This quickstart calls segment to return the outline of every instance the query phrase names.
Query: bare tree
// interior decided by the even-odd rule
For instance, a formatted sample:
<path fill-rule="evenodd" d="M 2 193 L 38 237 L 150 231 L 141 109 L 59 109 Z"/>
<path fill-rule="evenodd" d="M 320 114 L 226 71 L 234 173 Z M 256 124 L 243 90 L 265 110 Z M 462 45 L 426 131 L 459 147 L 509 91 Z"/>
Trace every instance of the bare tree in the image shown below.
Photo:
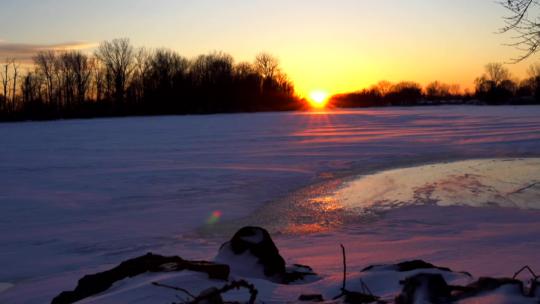
<path fill-rule="evenodd" d="M 528 69 L 528 74 L 529 78 L 523 80 L 521 84 L 521 88 L 533 95 L 537 97 L 537 98 L 540 97 L 540 63 L 538 63 L 531 65 Z"/>
<path fill-rule="evenodd" d="M 236 76 L 241 79 L 244 79 L 253 75 L 257 73 L 253 65 L 248 62 L 240 62 L 234 67 L 234 71 Z"/>
<path fill-rule="evenodd" d="M 442 83 L 438 81 L 436 81 L 429 83 L 425 88 L 426 94 L 428 98 L 437 98 L 435 99 L 447 97 L 450 95 L 450 86 L 444 83 Z"/>
<path fill-rule="evenodd" d="M 260 54 L 255 62 L 235 64 L 232 56 L 222 52 L 214 52 L 189 60 L 174 51 L 163 49 L 151 51 L 133 48 L 126 38 L 101 43 L 93 57 L 79 51 L 43 51 L 35 54 L 33 71 L 23 69 L 13 59 L 0 64 L 0 119 L 37 118 L 53 119 L 86 116 L 180 113 L 206 113 L 266 110 L 282 110 L 299 108 L 292 83 L 280 70 L 277 59 L 267 54 Z"/>
<path fill-rule="evenodd" d="M 12 92 L 12 97 L 11 110 L 14 111 L 16 106 L 17 88 L 17 81 L 19 77 L 19 69 L 20 65 L 18 64 L 14 58 L 11 61 L 12 68 L 13 72 L 12 81 L 13 79 Z"/>
<path fill-rule="evenodd" d="M 37 77 L 35 73 L 29 72 L 22 77 L 21 90 L 22 103 L 25 104 L 41 99 L 40 92 L 40 81 L 39 77 Z"/>
<path fill-rule="evenodd" d="M 529 77 L 532 78 L 540 78 L 540 63 L 537 63 L 530 66 L 529 67 L 527 72 Z"/>
<path fill-rule="evenodd" d="M 496 86 L 500 85 L 503 81 L 508 80 L 510 80 L 511 76 L 509 70 L 499 63 L 490 63 L 485 66 L 485 72 L 486 70 L 485 76 L 488 81 L 492 81 L 495 85 Z"/>
<path fill-rule="evenodd" d="M 68 67 L 72 75 L 73 81 L 73 88 L 74 96 L 79 103 L 85 101 L 87 93 L 89 89 L 89 84 L 91 77 L 92 72 L 90 58 L 86 55 L 79 51 L 66 52 L 65 57 L 68 63 Z"/>
<path fill-rule="evenodd" d="M 136 50 L 134 57 L 135 62 L 134 65 L 134 69 L 131 86 L 132 96 L 135 102 L 138 103 L 142 101 L 146 93 L 145 91 L 146 87 L 145 82 L 147 81 L 150 68 L 150 61 L 152 53 L 147 48 L 141 47 Z"/>
<path fill-rule="evenodd" d="M 114 98 L 117 102 L 124 102 L 126 87 L 134 68 L 134 49 L 129 40 L 125 38 L 123 39 L 115 39 L 111 41 L 102 42 L 99 46 L 95 54 L 98 59 L 103 63 L 106 71 L 106 78 L 110 85 L 114 90 L 113 94 Z"/>
<path fill-rule="evenodd" d="M 392 90 L 392 88 L 394 85 L 394 84 L 388 81 L 384 80 L 377 83 L 377 84 L 372 87 L 372 89 L 376 90 L 381 96 L 385 96 L 389 94 Z"/>
<path fill-rule="evenodd" d="M 8 58 L 3 65 L 1 67 L 0 76 L 1 76 L 3 92 L 3 100 L 6 105 L 9 98 L 8 93 L 10 81 L 11 81 L 9 71 L 10 61 Z M 1 103 L 0 106 L 4 106 Z"/>
<path fill-rule="evenodd" d="M 224 79 L 229 79 L 233 73 L 234 69 L 233 64 L 233 58 L 228 54 L 220 52 L 215 52 L 210 54 L 198 56 L 191 64 L 190 69 L 190 74 L 194 83 L 198 86 L 214 85 Z"/>
<path fill-rule="evenodd" d="M 54 97 L 56 88 L 56 72 L 57 68 L 56 59 L 56 53 L 52 51 L 45 51 L 43 52 L 39 52 L 34 58 L 34 63 L 36 67 L 36 70 L 39 75 L 44 78 L 45 82 L 46 92 L 47 98 L 47 102 L 51 104 L 56 102 Z"/>
<path fill-rule="evenodd" d="M 90 60 L 90 65 L 92 72 L 93 77 L 92 78 L 91 85 L 89 89 L 89 94 L 95 101 L 99 101 L 103 100 L 104 95 L 106 78 L 104 69 L 105 70 L 100 61 L 93 57 Z"/>
<path fill-rule="evenodd" d="M 275 57 L 267 53 L 261 53 L 256 56 L 255 61 L 255 67 L 256 69 L 264 79 L 272 78 L 278 73 L 279 69 L 279 60 Z"/>
<path fill-rule="evenodd" d="M 509 10 L 510 14 L 509 16 L 505 18 L 506 26 L 501 29 L 501 33 L 511 32 L 515 32 L 515 42 L 510 44 L 523 52 L 521 56 L 513 59 L 513 62 L 519 62 L 529 57 L 538 51 L 540 46 L 540 21 L 538 17 L 533 18 L 529 16 L 529 12 L 540 4 L 537 0 L 504 0 L 499 3 Z"/>

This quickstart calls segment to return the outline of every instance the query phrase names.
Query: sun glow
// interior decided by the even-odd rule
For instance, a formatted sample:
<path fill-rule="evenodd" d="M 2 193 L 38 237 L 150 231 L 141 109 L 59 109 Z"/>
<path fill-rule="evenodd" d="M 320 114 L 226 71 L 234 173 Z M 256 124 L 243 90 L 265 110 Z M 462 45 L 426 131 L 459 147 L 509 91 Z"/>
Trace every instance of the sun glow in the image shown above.
<path fill-rule="evenodd" d="M 325 91 L 319 90 L 315 90 L 317 91 L 312 91 L 309 95 L 309 101 L 310 105 L 314 108 L 320 109 L 325 107 L 328 101 L 329 94 Z"/>

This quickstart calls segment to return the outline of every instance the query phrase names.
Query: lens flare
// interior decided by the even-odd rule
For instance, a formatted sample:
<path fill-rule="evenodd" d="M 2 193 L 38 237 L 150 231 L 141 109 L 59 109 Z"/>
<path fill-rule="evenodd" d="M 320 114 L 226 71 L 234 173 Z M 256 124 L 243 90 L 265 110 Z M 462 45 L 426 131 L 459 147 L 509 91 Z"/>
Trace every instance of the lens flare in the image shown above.
<path fill-rule="evenodd" d="M 211 224 L 209 225 L 215 224 L 219 221 L 222 215 L 222 212 L 218 210 L 214 211 L 213 211 L 211 215 L 207 221 L 207 224 Z"/>

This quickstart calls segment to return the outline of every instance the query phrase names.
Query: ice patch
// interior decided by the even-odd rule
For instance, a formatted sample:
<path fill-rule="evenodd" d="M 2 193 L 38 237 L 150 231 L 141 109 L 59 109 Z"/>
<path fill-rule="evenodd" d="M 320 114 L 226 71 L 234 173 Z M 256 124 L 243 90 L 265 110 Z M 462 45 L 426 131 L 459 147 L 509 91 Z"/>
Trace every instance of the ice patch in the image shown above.
<path fill-rule="evenodd" d="M 495 159 L 473 160 L 427 165 L 409 168 L 404 168 L 386 171 L 372 175 L 364 176 L 347 183 L 340 189 L 335 192 L 335 198 L 346 210 L 361 211 L 368 209 L 383 210 L 410 205 L 417 205 L 436 204 L 440 206 L 460 206 L 483 207 L 489 206 L 512 207 L 527 209 L 540 209 L 540 158 L 531 158 L 527 159 Z"/>

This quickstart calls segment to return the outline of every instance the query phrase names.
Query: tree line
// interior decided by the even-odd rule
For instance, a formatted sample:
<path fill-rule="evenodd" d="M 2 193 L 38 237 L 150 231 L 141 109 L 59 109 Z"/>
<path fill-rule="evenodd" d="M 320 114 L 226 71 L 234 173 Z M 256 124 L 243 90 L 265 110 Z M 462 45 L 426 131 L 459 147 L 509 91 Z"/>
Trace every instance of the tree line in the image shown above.
<path fill-rule="evenodd" d="M 235 63 L 231 55 L 221 52 L 215 52 L 188 59 L 173 51 L 166 49 L 149 50 L 145 48 L 135 48 L 128 39 L 115 39 L 101 43 L 91 55 L 76 50 L 66 51 L 43 51 L 36 54 L 33 59 L 32 69 L 22 73 L 20 63 L 13 59 L 6 60 L 1 66 L 0 120 L 43 119 L 137 115 L 190 114 L 290 110 L 299 109 L 304 104 L 295 94 L 293 84 L 281 70 L 278 59 L 268 53 L 260 53 L 252 63 L 246 62 Z"/>
<path fill-rule="evenodd" d="M 100 44 L 92 55 L 78 51 L 41 51 L 34 56 L 31 69 L 23 72 L 21 64 L 12 58 L 0 65 L 0 120 L 33 120 L 84 117 L 177 114 L 189 114 L 297 110 L 305 107 L 306 101 L 296 96 L 293 84 L 281 70 L 277 58 L 267 53 L 259 53 L 253 62 L 235 63 L 231 55 L 221 52 L 215 52 L 188 59 L 173 51 L 166 49 L 151 50 L 133 47 L 128 39 L 115 39 Z M 330 103 L 337 107 L 398 106 L 458 103 L 493 104 L 540 104 L 540 64 L 530 66 L 527 79 L 517 81 L 502 64 L 492 63 L 485 66 L 485 73 L 476 79 L 474 91 L 462 91 L 458 85 L 451 85 L 436 81 L 423 87 L 418 83 L 407 81 L 396 83 L 382 81 L 372 87 L 355 92 L 332 96 Z"/>
<path fill-rule="evenodd" d="M 484 104 L 493 105 L 516 104 L 540 104 L 540 63 L 530 66 L 527 78 L 521 81 L 514 78 L 507 68 L 498 63 L 491 63 L 486 65 L 484 74 L 476 79 L 474 91 L 462 90 L 459 85 L 451 85 L 436 81 L 428 84 L 424 87 L 415 82 L 407 81 L 396 83 L 382 81 L 372 87 L 355 92 L 336 95 L 332 97 L 330 102 L 333 106 L 346 108 L 351 107 L 398 106 L 453 104 Z"/>

